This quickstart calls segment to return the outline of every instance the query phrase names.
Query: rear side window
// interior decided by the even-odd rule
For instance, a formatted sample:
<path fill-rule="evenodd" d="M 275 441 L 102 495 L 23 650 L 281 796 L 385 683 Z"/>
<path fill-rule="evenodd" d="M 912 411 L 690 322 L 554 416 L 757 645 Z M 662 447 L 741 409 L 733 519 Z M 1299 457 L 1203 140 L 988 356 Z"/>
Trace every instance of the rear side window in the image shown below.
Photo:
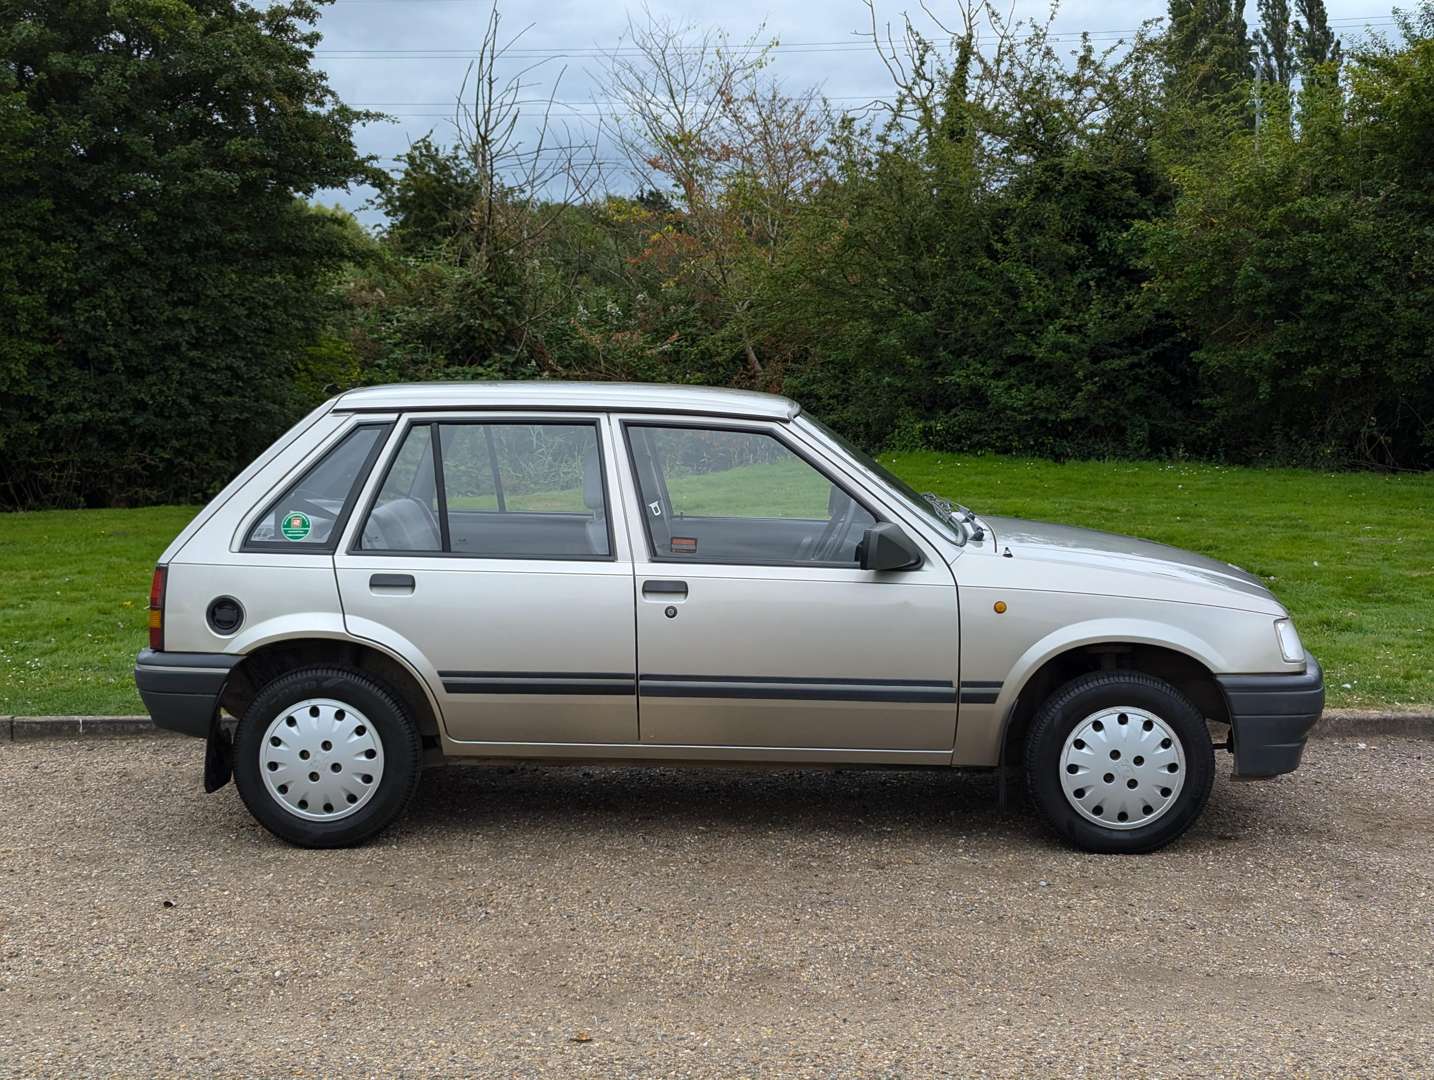
<path fill-rule="evenodd" d="M 597 428 L 592 423 L 444 422 L 412 425 L 382 484 L 361 534 L 361 550 L 377 552 L 409 552 L 526 559 L 609 558 L 612 550 Z"/>
<path fill-rule="evenodd" d="M 443 552 L 432 430 L 432 425 L 424 424 L 411 429 L 390 466 L 361 534 L 361 546 L 366 550 L 388 551 Z"/>
<path fill-rule="evenodd" d="M 312 465 L 269 506 L 250 531 L 244 545 L 246 549 L 326 552 L 332 550 L 364 479 L 368 473 L 389 426 L 370 424 L 357 427 Z"/>

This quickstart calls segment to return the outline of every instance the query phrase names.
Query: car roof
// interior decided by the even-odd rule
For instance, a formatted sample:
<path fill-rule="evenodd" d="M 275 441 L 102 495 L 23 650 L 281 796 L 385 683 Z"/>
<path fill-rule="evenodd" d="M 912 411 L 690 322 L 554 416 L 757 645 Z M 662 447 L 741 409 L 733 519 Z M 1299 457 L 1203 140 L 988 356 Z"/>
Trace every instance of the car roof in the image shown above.
<path fill-rule="evenodd" d="M 792 420 L 801 410 L 790 398 L 751 391 L 667 384 L 551 381 L 436 382 L 386 385 L 351 390 L 336 397 L 333 408 L 337 412 L 446 411 L 464 409 L 515 409 L 681 413 Z"/>

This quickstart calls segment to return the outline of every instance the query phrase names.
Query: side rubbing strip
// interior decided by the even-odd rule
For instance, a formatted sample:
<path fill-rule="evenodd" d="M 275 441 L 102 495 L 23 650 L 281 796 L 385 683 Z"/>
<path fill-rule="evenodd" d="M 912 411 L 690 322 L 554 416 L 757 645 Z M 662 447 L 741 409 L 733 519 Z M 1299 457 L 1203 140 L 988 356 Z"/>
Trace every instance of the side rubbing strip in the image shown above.
<path fill-rule="evenodd" d="M 636 691 L 636 678 L 630 673 L 512 672 L 439 672 L 445 691 L 451 694 L 580 695 L 633 695 Z"/>
<path fill-rule="evenodd" d="M 640 689 L 642 696 L 657 698 L 707 698 L 795 700 L 867 701 L 938 704 L 955 702 L 955 686 L 950 682 L 911 680 L 856 679 L 845 678 L 797 679 L 761 676 L 654 675 L 641 676 Z"/>
<path fill-rule="evenodd" d="M 958 690 L 952 682 L 919 680 L 841 678 L 801 679 L 765 676 L 643 675 L 640 680 L 627 673 L 543 672 L 444 672 L 439 672 L 446 692 L 453 694 L 572 695 L 632 695 L 640 686 L 643 696 L 658 698 L 723 698 L 734 699 L 864 701 L 933 704 L 954 703 Z M 969 691 L 963 683 L 960 700 L 994 702 L 1000 684 L 985 684 L 994 688 Z"/>
<path fill-rule="evenodd" d="M 960 691 L 960 702 L 966 704 L 992 704 L 997 700 L 1003 683 L 999 681 L 966 680 L 961 682 Z"/>

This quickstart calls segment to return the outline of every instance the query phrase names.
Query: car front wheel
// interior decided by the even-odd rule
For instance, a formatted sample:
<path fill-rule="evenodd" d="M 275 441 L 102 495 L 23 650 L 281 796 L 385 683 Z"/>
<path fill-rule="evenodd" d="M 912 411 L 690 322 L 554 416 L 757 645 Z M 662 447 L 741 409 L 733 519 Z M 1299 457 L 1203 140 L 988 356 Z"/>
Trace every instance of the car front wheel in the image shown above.
<path fill-rule="evenodd" d="M 304 847 L 341 847 L 360 843 L 387 827 L 401 814 L 416 788 L 421 764 L 421 741 L 416 727 L 391 690 L 364 674 L 339 668 L 315 667 L 292 671 L 265 684 L 238 724 L 234 745 L 234 774 L 239 793 L 256 820 L 282 839 Z"/>
<path fill-rule="evenodd" d="M 1057 689 L 1038 711 L 1027 738 L 1025 762 L 1029 789 L 1043 816 L 1056 831 L 1084 850 L 1102 853 L 1143 853 L 1158 849 L 1183 834 L 1200 815 L 1208 799 L 1214 775 L 1213 749 L 1205 719 L 1193 703 L 1168 682 L 1136 671 L 1103 671 L 1082 676 Z"/>

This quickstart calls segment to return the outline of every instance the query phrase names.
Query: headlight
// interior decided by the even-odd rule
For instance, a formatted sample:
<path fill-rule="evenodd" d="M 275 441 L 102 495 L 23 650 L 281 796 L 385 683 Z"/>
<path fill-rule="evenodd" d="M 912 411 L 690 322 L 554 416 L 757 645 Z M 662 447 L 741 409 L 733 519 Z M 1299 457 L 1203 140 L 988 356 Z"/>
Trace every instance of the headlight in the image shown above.
<path fill-rule="evenodd" d="M 1282 655 L 1285 661 L 1292 663 L 1304 662 L 1305 652 L 1297 632 L 1291 620 L 1287 618 L 1276 620 L 1275 629 Z"/>

